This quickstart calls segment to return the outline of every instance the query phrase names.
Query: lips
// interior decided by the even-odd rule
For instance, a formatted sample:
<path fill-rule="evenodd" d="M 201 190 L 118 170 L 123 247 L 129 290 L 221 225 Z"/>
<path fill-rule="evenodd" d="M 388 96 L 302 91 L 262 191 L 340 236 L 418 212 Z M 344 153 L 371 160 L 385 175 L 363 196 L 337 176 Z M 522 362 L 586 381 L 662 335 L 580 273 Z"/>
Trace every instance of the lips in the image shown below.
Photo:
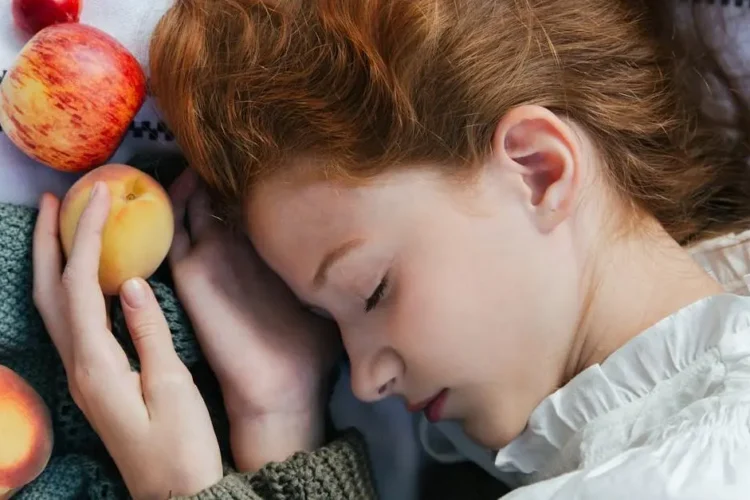
<path fill-rule="evenodd" d="M 448 391 L 447 389 L 444 389 L 432 397 L 425 400 L 417 404 L 408 404 L 408 411 L 414 413 L 424 411 L 426 418 L 432 422 L 440 421 L 445 401 Z"/>

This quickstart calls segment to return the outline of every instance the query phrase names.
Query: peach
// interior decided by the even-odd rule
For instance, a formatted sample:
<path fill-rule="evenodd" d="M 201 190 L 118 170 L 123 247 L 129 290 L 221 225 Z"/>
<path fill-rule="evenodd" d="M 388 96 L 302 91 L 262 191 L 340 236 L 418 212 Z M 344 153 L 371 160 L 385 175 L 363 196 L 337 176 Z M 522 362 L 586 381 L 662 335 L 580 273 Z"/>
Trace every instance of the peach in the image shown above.
<path fill-rule="evenodd" d="M 8 499 L 21 488 L 36 479 L 49 463 L 53 445 L 53 430 L 49 409 L 38 393 L 19 375 L 5 366 L 0 365 L 0 500 Z"/>
<path fill-rule="evenodd" d="M 98 180 L 108 185 L 112 205 L 102 235 L 102 244 L 99 268 L 99 281 L 104 295 L 116 295 L 124 282 L 131 278 L 140 277 L 146 279 L 152 275 L 164 260 L 170 248 L 174 233 L 174 220 L 171 202 L 164 188 L 151 176 L 135 168 L 120 164 L 108 164 L 90 171 L 80 178 L 67 192 L 62 202 L 59 215 L 60 236 L 65 255 L 69 257 L 79 219 L 88 202 L 92 188 Z"/>

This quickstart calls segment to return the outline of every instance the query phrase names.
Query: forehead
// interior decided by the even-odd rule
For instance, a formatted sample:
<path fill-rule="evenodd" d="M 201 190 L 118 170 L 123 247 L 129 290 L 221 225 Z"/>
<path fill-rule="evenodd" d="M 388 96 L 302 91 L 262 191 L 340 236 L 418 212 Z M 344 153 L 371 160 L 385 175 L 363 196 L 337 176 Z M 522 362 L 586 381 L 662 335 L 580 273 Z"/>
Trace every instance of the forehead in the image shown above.
<path fill-rule="evenodd" d="M 254 241 L 281 240 L 281 243 L 293 244 L 295 239 L 308 239 L 312 234 L 324 236 L 329 233 L 344 233 L 355 223 L 364 197 L 362 191 L 331 182 L 321 181 L 303 182 L 289 182 L 279 178 L 266 181 L 256 187 L 248 200 L 247 207 L 248 232 Z"/>
<path fill-rule="evenodd" d="M 307 279 L 324 255 L 334 247 L 353 239 L 380 240 L 399 231 L 413 214 L 434 210 L 435 206 L 431 201 L 442 197 L 439 178 L 432 170 L 407 169 L 402 171 L 382 174 L 375 179 L 357 185 L 331 180 L 290 178 L 286 176 L 272 177 L 254 187 L 246 203 L 247 232 L 258 252 L 269 265 L 285 279 Z"/>
<path fill-rule="evenodd" d="M 356 234 L 364 225 L 361 216 L 367 212 L 367 196 L 364 190 L 345 186 L 337 182 L 319 180 L 302 182 L 278 177 L 273 177 L 254 187 L 246 205 L 247 232 L 257 251 L 267 264 L 289 284 L 310 282 L 319 263 L 330 249 Z"/>
<path fill-rule="evenodd" d="M 460 190 L 452 189 L 453 184 L 448 183 L 434 168 L 415 168 L 417 167 L 383 173 L 374 178 L 356 183 L 330 179 L 313 178 L 307 174 L 294 175 L 295 168 L 291 169 L 292 174 L 272 176 L 255 186 L 248 198 L 245 208 L 251 238 L 262 240 L 270 239 L 287 228 L 293 228 L 298 235 L 306 237 L 310 234 L 345 232 L 365 221 L 373 222 L 413 206 L 429 209 L 432 201 L 445 198 L 446 193 L 453 197 Z"/>
<path fill-rule="evenodd" d="M 475 204 L 476 193 L 464 183 L 446 182 L 446 178 L 435 168 L 418 168 L 414 167 L 389 171 L 357 184 L 330 179 L 313 179 L 308 175 L 289 174 L 270 177 L 254 187 L 246 203 L 247 231 L 258 252 L 271 267 L 285 279 L 299 279 L 301 273 L 307 279 L 324 255 L 334 247 L 353 239 L 381 241 L 404 233 L 416 220 L 442 218 L 441 211 L 460 205 L 464 209 Z"/>

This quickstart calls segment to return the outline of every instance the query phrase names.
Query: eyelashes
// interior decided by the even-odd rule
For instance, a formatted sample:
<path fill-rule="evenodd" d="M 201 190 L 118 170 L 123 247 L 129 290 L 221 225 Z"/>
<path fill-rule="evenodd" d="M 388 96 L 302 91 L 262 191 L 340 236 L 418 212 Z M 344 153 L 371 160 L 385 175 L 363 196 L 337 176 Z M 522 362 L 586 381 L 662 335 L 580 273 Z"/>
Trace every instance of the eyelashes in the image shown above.
<path fill-rule="evenodd" d="M 370 297 L 366 300 L 365 305 L 365 311 L 368 312 L 372 311 L 379 304 L 382 299 L 388 283 L 388 279 L 387 276 L 384 276 Z"/>

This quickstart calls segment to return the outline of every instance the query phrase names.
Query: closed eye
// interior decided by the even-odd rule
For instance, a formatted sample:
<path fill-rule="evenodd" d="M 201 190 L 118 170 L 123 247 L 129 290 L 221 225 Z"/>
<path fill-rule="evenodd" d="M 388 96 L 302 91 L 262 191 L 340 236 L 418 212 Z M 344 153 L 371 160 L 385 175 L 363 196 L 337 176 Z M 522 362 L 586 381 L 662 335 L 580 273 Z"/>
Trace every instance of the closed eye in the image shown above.
<path fill-rule="evenodd" d="M 385 275 L 371 295 L 366 301 L 365 306 L 365 311 L 368 312 L 372 311 L 380 302 L 382 299 L 388 283 L 387 277 Z"/>

